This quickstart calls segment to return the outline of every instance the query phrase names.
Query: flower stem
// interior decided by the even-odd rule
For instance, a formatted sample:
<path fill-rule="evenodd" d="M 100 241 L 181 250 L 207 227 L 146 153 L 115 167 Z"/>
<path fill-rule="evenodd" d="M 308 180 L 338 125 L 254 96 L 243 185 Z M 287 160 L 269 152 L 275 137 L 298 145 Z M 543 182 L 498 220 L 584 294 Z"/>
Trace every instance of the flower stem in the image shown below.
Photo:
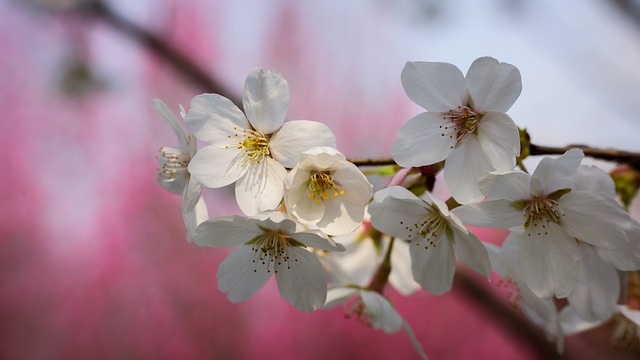
<path fill-rule="evenodd" d="M 388 281 L 389 276 L 392 268 L 391 259 L 391 255 L 395 239 L 396 238 L 392 237 L 389 243 L 385 256 L 383 260 L 376 271 L 368 287 L 372 291 L 374 291 L 382 295 L 385 287 Z"/>

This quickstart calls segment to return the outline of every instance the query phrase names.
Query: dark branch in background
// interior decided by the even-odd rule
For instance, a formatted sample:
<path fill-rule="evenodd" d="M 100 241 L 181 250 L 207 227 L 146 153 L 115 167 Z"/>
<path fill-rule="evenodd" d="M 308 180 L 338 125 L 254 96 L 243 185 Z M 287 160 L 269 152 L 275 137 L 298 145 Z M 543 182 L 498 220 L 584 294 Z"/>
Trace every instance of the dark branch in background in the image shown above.
<path fill-rule="evenodd" d="M 93 1 L 83 6 L 79 11 L 99 19 L 121 32 L 165 61 L 188 80 L 205 91 L 220 94 L 230 99 L 237 105 L 243 104 L 238 98 L 230 96 L 230 92 L 217 82 L 201 68 L 190 60 L 186 55 L 157 36 L 134 24 L 115 13 L 101 1 Z M 527 343 L 532 350 L 549 359 L 564 358 L 555 352 L 555 348 L 542 336 L 541 332 L 522 317 L 518 315 L 493 294 L 463 272 L 459 271 L 456 274 L 456 283 L 461 293 L 491 315 L 491 318 L 502 324 L 505 328 L 509 329 L 509 333 Z M 613 150 L 602 150 L 579 146 L 588 156 L 630 164 L 637 169 L 640 167 L 640 154 Z M 378 166 L 395 164 L 392 158 L 382 158 L 380 159 L 350 159 L 354 164 L 361 166 Z M 563 154 L 568 148 L 559 148 L 531 145 L 531 155 L 554 154 Z"/>
<path fill-rule="evenodd" d="M 640 153 L 624 151 L 612 149 L 602 149 L 579 145 L 571 145 L 564 147 L 550 147 L 531 144 L 530 147 L 531 155 L 559 155 L 564 154 L 568 149 L 577 148 L 583 150 L 585 155 L 593 158 L 627 164 L 640 171 Z"/>
<path fill-rule="evenodd" d="M 164 60 L 179 73 L 184 76 L 186 80 L 198 86 L 205 92 L 223 94 L 241 108 L 242 102 L 238 98 L 228 95 L 231 93 L 218 82 L 208 75 L 206 71 L 189 59 L 190 58 L 176 48 L 159 37 L 131 22 L 112 11 L 106 4 L 101 1 L 92 1 L 79 9 L 84 13 L 97 18 L 121 32 L 128 37 L 160 58 Z"/>
<path fill-rule="evenodd" d="M 132 39 L 164 60 L 189 81 L 198 86 L 204 91 L 224 95 L 241 108 L 242 103 L 240 99 L 230 95 L 229 91 L 206 72 L 199 66 L 190 60 L 188 56 L 159 37 L 129 21 L 114 12 L 100 0 L 92 1 L 80 8 L 85 13 L 100 19 Z M 562 147 L 550 147 L 531 144 L 531 155 L 562 154 L 571 148 L 581 148 L 586 155 L 594 158 L 628 164 L 640 171 L 640 153 L 629 152 L 610 149 L 600 149 L 577 145 Z M 350 161 L 359 166 L 379 166 L 396 164 L 392 158 L 378 158 L 376 159 L 350 159 Z"/>
<path fill-rule="evenodd" d="M 475 302 L 481 310 L 488 314 L 491 319 L 497 319 L 500 323 L 509 333 L 529 346 L 531 351 L 538 354 L 545 359 L 569 359 L 569 354 L 562 355 L 557 352 L 554 344 L 548 341 L 539 329 L 533 327 L 514 310 L 505 305 L 497 296 L 489 291 L 486 286 L 481 285 L 464 271 L 458 269 L 455 274 L 454 286 L 469 299 L 475 299 Z"/>
<path fill-rule="evenodd" d="M 530 144 L 530 155 L 561 155 L 570 149 L 575 148 L 582 149 L 585 155 L 597 159 L 611 161 L 619 163 L 627 164 L 635 169 L 640 171 L 640 153 L 610 149 L 602 149 L 579 145 L 571 145 L 564 147 L 553 147 Z M 359 166 L 375 166 L 392 165 L 396 163 L 392 158 L 383 158 L 367 159 L 353 158 L 349 160 Z"/>

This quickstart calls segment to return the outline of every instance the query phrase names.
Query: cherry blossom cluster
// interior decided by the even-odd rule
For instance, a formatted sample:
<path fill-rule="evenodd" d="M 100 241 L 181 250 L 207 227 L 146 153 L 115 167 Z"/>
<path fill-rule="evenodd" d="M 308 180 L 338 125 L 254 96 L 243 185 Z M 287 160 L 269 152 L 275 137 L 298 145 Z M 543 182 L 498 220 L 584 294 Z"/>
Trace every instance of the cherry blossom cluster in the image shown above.
<path fill-rule="evenodd" d="M 485 56 L 474 61 L 465 76 L 454 64 L 431 62 L 407 62 L 400 79 L 409 98 L 426 110 L 401 125 L 391 152 L 398 171 L 387 187 L 375 191 L 365 175 L 337 149 L 334 133 L 323 123 L 305 120 L 285 121 L 290 96 L 287 81 L 274 70 L 253 69 L 244 85 L 243 110 L 218 93 L 194 96 L 188 110 L 179 107 L 188 132 L 162 101 L 153 99 L 152 105 L 171 127 L 178 138 L 179 148 L 160 148 L 158 180 L 168 191 L 182 195 L 182 213 L 188 241 L 206 247 L 236 247 L 217 269 L 218 286 L 233 303 L 253 296 L 274 274 L 282 298 L 304 312 L 344 303 L 346 314 L 389 333 L 404 329 L 421 357 L 426 357 L 411 329 L 383 293 L 387 283 L 406 296 L 421 288 L 435 295 L 451 290 L 457 260 L 489 280 L 493 271 L 510 283 L 518 295 L 516 300 L 533 322 L 542 326 L 561 352 L 564 336 L 598 325 L 619 313 L 640 327 L 638 312 L 619 303 L 621 291 L 620 272 L 640 270 L 640 225 L 617 203 L 613 179 L 599 168 L 582 164 L 583 152 L 574 148 L 558 158 L 543 157 L 531 175 L 521 163 L 521 140 L 518 127 L 507 113 L 522 91 L 520 72 L 515 66 Z M 232 215 L 209 219 L 201 187 L 218 188 L 235 183 L 235 199 L 244 216 Z M 444 202 L 423 188 L 407 186 L 410 172 L 434 164 L 441 167 L 452 198 Z M 501 247 L 480 241 L 466 226 L 510 229 L 510 234 Z M 555 299 L 566 299 L 568 305 L 558 310 Z M 198 149 L 196 138 L 206 144 Z"/>

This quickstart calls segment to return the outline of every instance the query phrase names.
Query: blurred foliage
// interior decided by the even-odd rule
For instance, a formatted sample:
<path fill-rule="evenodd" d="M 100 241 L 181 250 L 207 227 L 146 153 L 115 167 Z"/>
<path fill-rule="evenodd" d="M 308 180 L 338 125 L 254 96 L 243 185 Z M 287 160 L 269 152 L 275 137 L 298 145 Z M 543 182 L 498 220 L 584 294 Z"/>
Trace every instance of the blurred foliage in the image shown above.
<path fill-rule="evenodd" d="M 632 167 L 627 165 L 620 165 L 611 171 L 610 175 L 614 181 L 616 192 L 619 195 L 624 207 L 628 211 L 631 203 L 637 193 L 640 186 L 640 172 Z"/>

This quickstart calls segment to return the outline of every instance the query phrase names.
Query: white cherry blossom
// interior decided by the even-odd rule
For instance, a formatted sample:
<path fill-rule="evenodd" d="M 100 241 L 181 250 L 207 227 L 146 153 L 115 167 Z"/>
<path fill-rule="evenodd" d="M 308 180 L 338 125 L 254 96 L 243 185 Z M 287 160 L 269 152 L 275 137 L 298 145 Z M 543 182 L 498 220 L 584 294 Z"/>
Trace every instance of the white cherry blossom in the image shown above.
<path fill-rule="evenodd" d="M 564 337 L 576 334 L 598 326 L 610 318 L 611 314 L 606 318 L 599 320 L 589 320 L 582 318 L 573 306 L 568 305 L 559 310 L 553 298 L 542 298 L 537 296 L 528 286 L 523 279 L 522 269 L 518 260 L 518 250 L 519 242 L 515 239 L 515 235 L 513 232 L 505 241 L 501 248 L 493 244 L 483 243 L 488 251 L 493 270 L 503 278 L 499 284 L 505 287 L 511 287 L 512 295 L 510 299 L 515 307 L 521 307 L 525 315 L 529 318 L 531 322 L 543 328 L 549 340 L 556 343 L 558 352 L 562 354 L 564 347 Z"/>
<path fill-rule="evenodd" d="M 210 144 L 199 150 L 189 165 L 189 171 L 204 185 L 211 188 L 218 188 L 235 182 L 236 200 L 241 210 L 248 215 L 253 215 L 276 208 L 282 199 L 283 193 L 283 180 L 287 173 L 286 168 L 293 168 L 298 160 L 299 153 L 316 146 L 335 146 L 335 136 L 327 126 L 318 122 L 302 120 L 284 122 L 289 102 L 289 89 L 287 81 L 278 72 L 256 68 L 249 73 L 245 82 L 243 102 L 246 115 L 228 99 L 216 94 L 202 94 L 193 98 L 186 119 L 187 126 L 195 136 Z"/>
<path fill-rule="evenodd" d="M 314 226 L 329 235 L 341 235 L 349 233 L 357 229 L 364 217 L 365 209 L 371 198 L 372 186 L 362 172 L 353 164 L 347 161 L 343 154 L 330 147 L 317 147 L 301 153 L 299 162 L 289 173 L 285 179 L 285 189 L 284 200 L 288 213 L 302 223 Z"/>
<path fill-rule="evenodd" d="M 499 174 L 489 174 L 481 178 L 479 185 L 482 192 L 490 201 L 473 204 L 468 204 L 453 210 L 466 224 L 474 226 L 523 229 L 522 235 L 515 234 L 514 239 L 519 242 L 518 261 L 522 265 L 523 280 L 538 297 L 568 297 L 575 288 L 582 270 L 589 272 L 589 268 L 581 269 L 581 259 L 592 258 L 590 249 L 581 248 L 582 242 L 600 249 L 604 252 L 614 252 L 630 246 L 628 234 L 632 231 L 632 222 L 629 216 L 613 198 L 600 192 L 582 191 L 574 185 L 575 176 L 584 155 L 581 150 L 573 149 L 556 159 L 547 157 L 542 160 L 532 175 L 517 171 Z"/>
<path fill-rule="evenodd" d="M 375 193 L 374 200 L 369 208 L 372 223 L 375 228 L 390 235 L 410 242 L 410 250 L 413 278 L 426 290 L 434 294 L 441 294 L 451 289 L 456 267 L 456 255 L 468 266 L 488 278 L 491 271 L 490 263 L 486 249 L 473 233 L 467 230 L 457 217 L 448 210 L 446 204 L 426 193 L 423 199 L 419 198 L 403 187 L 395 186 L 383 189 Z"/>
<path fill-rule="evenodd" d="M 309 312 L 322 306 L 325 302 L 327 291 L 326 275 L 317 257 L 305 248 L 329 251 L 345 251 L 343 246 L 312 231 L 302 231 L 298 225 L 280 211 L 257 217 L 225 216 L 205 221 L 196 229 L 195 242 L 198 246 L 219 247 L 237 246 L 220 265 L 216 274 L 220 290 L 226 293 L 231 302 L 240 302 L 254 295 L 267 281 L 273 273 L 276 278 L 281 296 L 292 305 L 304 312 Z"/>
<path fill-rule="evenodd" d="M 346 287 L 336 287 L 329 289 L 325 308 L 330 308 L 345 302 L 346 316 L 351 317 L 355 317 L 365 324 L 374 328 L 379 329 L 389 334 L 395 333 L 403 328 L 411 340 L 412 345 L 420 358 L 426 360 L 427 358 L 411 327 L 408 324 L 394 308 L 387 298 L 377 292 L 368 290 L 362 288 Z"/>
<path fill-rule="evenodd" d="M 518 69 L 512 65 L 499 62 L 491 57 L 482 57 L 473 62 L 465 77 L 459 69 L 452 64 L 437 62 L 408 62 L 401 74 L 402 85 L 410 99 L 427 110 L 411 119 L 400 128 L 391 152 L 396 162 L 405 167 L 429 165 L 445 160 L 444 171 L 445 181 L 453 197 L 460 203 L 483 200 L 476 181 L 483 175 L 494 170 L 512 170 L 520 150 L 520 145 L 518 129 L 511 118 L 506 113 L 521 93 L 521 77 Z"/>
<path fill-rule="evenodd" d="M 342 278 L 344 283 L 352 283 L 358 285 L 364 285 L 369 284 L 376 270 L 382 262 L 391 243 L 391 238 L 387 234 L 383 234 L 373 227 L 367 214 L 361 226 L 354 232 L 347 235 L 334 237 L 334 240 L 344 245 L 347 251 L 338 253 L 330 253 L 331 258 L 335 263 L 334 268 L 342 274 L 336 274 L 336 277 Z M 389 283 L 400 293 L 406 296 L 410 295 L 420 288 L 419 284 L 413 280 L 409 247 L 407 242 L 395 240 L 392 246 L 390 259 L 392 267 L 389 277 Z"/>
<path fill-rule="evenodd" d="M 208 218 L 208 211 L 203 198 L 200 183 L 188 172 L 188 166 L 197 149 L 197 140 L 189 133 L 185 133 L 177 119 L 176 115 L 168 108 L 164 102 L 158 99 L 152 99 L 152 105 L 154 109 L 174 131 L 179 143 L 179 147 L 161 147 L 158 157 L 158 171 L 157 180 L 164 188 L 173 193 L 182 195 L 181 211 L 187 234 L 187 241 L 191 242 L 196 228 L 199 224 Z M 181 114 L 184 119 L 184 110 L 181 106 Z"/>

